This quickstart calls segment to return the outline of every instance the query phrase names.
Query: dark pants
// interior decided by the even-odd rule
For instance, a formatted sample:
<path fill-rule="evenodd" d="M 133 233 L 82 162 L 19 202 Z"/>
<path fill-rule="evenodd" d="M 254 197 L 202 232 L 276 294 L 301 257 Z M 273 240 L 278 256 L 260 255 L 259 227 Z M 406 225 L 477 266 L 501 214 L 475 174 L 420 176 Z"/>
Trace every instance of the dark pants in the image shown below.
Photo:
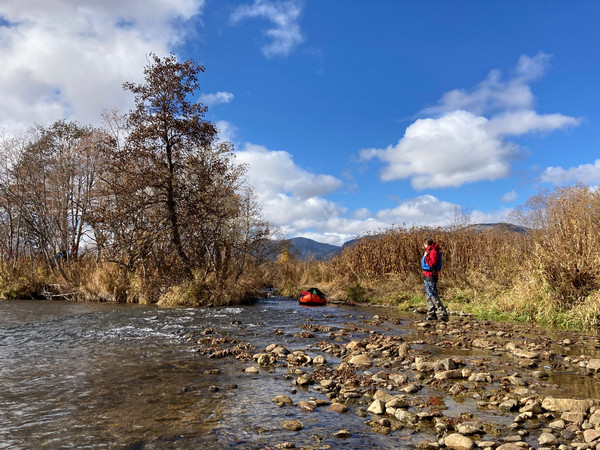
<path fill-rule="evenodd" d="M 436 319 L 445 320 L 448 318 L 448 313 L 446 309 L 442 303 L 438 295 L 437 286 L 437 278 L 433 277 L 430 277 L 425 279 L 424 283 L 428 309 L 427 318 L 432 320 Z"/>

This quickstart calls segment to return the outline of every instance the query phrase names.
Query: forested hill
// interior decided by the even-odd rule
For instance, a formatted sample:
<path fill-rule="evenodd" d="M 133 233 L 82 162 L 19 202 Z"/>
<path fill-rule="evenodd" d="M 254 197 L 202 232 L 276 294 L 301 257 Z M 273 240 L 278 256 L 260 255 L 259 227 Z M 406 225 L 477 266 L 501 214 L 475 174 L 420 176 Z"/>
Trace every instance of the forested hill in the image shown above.
<path fill-rule="evenodd" d="M 288 239 L 296 251 L 299 258 L 305 260 L 315 259 L 316 260 L 321 260 L 330 259 L 341 251 L 342 247 L 315 241 L 311 239 L 300 237 Z"/>

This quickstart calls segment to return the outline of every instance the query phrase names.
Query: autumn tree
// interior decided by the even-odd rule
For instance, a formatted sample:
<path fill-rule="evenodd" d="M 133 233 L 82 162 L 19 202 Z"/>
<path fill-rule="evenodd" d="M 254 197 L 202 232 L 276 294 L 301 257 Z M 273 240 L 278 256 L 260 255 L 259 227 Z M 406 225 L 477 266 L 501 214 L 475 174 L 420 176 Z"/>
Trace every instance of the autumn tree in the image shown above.
<path fill-rule="evenodd" d="M 170 276 L 173 283 L 179 277 L 185 280 L 212 277 L 219 282 L 239 275 L 252 250 L 269 232 L 260 218 L 260 212 L 251 201 L 251 193 L 245 185 L 244 168 L 235 162 L 232 143 L 219 140 L 216 126 L 205 118 L 207 107 L 198 102 L 199 76 L 205 68 L 191 60 L 179 62 L 173 54 L 163 58 L 151 54 L 144 72 L 145 80 L 143 84 L 125 83 L 124 88 L 134 93 L 135 107 L 121 120 L 112 115 L 111 129 L 117 131 L 124 127 L 125 140 L 111 149 L 113 163 L 102 175 L 103 193 L 96 209 L 94 225 L 111 260 L 116 261 L 131 271 L 151 269 Z"/>

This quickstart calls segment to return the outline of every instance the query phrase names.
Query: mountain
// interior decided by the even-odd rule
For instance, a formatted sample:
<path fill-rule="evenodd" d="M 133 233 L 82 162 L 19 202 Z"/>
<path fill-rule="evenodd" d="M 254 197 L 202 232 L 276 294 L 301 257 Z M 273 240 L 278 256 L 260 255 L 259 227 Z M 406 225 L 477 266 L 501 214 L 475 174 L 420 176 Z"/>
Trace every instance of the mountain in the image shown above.
<path fill-rule="evenodd" d="M 295 250 L 299 258 L 305 260 L 315 259 L 316 260 L 325 260 L 330 259 L 341 251 L 342 247 L 318 242 L 308 238 L 296 237 L 288 240 Z"/>

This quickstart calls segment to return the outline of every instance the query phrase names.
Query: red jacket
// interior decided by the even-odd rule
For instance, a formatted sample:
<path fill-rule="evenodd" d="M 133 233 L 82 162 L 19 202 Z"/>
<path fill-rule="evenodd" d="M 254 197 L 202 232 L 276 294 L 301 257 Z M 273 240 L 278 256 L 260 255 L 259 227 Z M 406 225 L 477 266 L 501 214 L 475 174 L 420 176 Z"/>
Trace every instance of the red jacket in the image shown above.
<path fill-rule="evenodd" d="M 425 252 L 425 260 L 426 264 L 430 267 L 435 267 L 439 260 L 439 253 L 440 249 L 438 245 L 434 242 L 432 245 L 428 246 Z M 439 271 L 429 271 L 423 270 L 423 275 L 426 277 L 439 277 Z"/>

